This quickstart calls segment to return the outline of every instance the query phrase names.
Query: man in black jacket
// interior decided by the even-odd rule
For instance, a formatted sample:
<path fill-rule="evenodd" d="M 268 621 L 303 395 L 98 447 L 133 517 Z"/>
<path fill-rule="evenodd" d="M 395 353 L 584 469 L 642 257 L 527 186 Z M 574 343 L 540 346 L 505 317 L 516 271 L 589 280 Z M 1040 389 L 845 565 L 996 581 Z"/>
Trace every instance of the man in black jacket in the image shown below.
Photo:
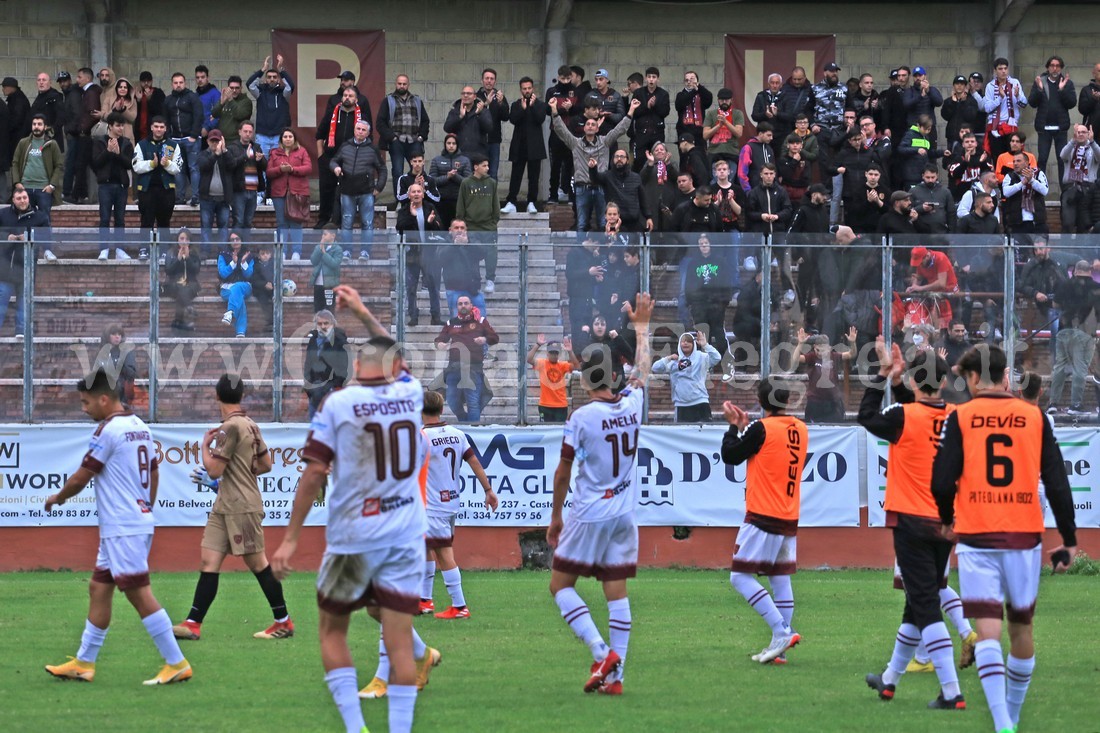
<path fill-rule="evenodd" d="M 618 204 L 622 223 L 621 231 L 628 232 L 653 231 L 654 224 L 652 212 L 648 211 L 647 203 L 643 194 L 641 177 L 630 168 L 626 150 L 616 150 L 612 156 L 611 165 L 606 172 L 602 173 L 594 169 L 589 172 L 595 182 L 599 183 L 603 189 L 605 201 Z"/>
<path fill-rule="evenodd" d="M 490 165 L 489 176 L 495 180 L 499 179 L 498 174 L 500 155 L 500 147 L 502 140 L 502 125 L 504 121 L 509 119 L 509 106 L 505 95 L 496 88 L 497 72 L 491 68 L 485 68 L 482 73 L 482 84 L 475 96 L 484 103 L 491 120 L 491 126 L 487 137 L 486 152 Z"/>
<path fill-rule="evenodd" d="M 30 115 L 41 114 L 45 117 L 47 128 L 52 131 L 53 138 L 57 141 L 61 150 L 65 151 L 65 144 L 64 125 L 66 121 L 66 110 L 65 99 L 62 93 L 52 87 L 49 74 L 42 72 L 37 75 L 36 82 L 38 94 L 30 106 Z"/>
<path fill-rule="evenodd" d="M 328 310 L 321 310 L 316 313 L 313 320 L 314 328 L 307 335 L 307 342 L 303 360 L 303 389 L 308 399 L 310 421 L 319 408 L 321 403 L 329 393 L 344 386 L 349 374 L 348 340 L 345 331 L 337 327 L 334 315 Z"/>
<path fill-rule="evenodd" d="M 912 210 L 912 202 L 908 192 L 896 191 L 891 196 L 889 210 L 883 214 L 879 221 L 876 233 L 881 234 L 903 234 L 916 235 L 916 230 L 913 224 L 917 216 L 916 212 Z"/>
<path fill-rule="evenodd" d="M 63 189 L 63 200 L 71 199 L 75 176 L 81 108 L 82 91 L 78 85 L 74 84 L 70 72 L 62 71 L 57 74 L 57 81 L 64 99 L 65 110 L 63 132 L 66 153 Z M 0 170 L 2 170 L 2 163 L 3 155 L 0 151 Z"/>
<path fill-rule="evenodd" d="M 188 89 L 185 75 L 178 72 L 172 75 L 172 90 L 165 100 L 165 108 L 168 126 L 168 137 L 182 149 L 185 162 L 176 176 L 175 203 L 179 205 L 189 201 L 186 194 L 189 182 L 191 186 L 191 205 L 198 205 L 199 185 L 198 159 L 201 148 L 201 134 L 204 117 L 202 101 L 194 91 Z"/>
<path fill-rule="evenodd" d="M 337 219 L 340 214 L 336 205 L 337 178 L 331 165 L 334 156 L 344 142 L 353 138 L 356 124 L 361 121 L 370 124 L 370 109 L 362 107 L 359 93 L 352 84 L 343 88 L 341 100 L 338 105 L 326 110 L 326 114 L 320 119 L 315 136 L 318 170 L 319 201 L 318 217 L 313 229 L 320 229 L 331 220 Z M 345 76 L 351 72 L 344 72 Z"/>
<path fill-rule="evenodd" d="M 461 99 L 454 103 L 444 123 L 444 132 L 456 134 L 460 152 L 469 157 L 475 154 L 487 155 L 487 142 L 493 123 L 488 105 L 478 98 L 473 87 L 468 85 L 462 88 Z"/>
<path fill-rule="evenodd" d="M 134 148 L 134 144 L 124 135 L 126 120 L 120 113 L 113 112 L 107 117 L 108 133 L 105 137 L 94 138 L 92 144 L 92 167 L 98 181 L 99 223 L 102 240 L 107 241 L 109 227 L 113 218 L 116 236 L 121 236 L 125 226 L 124 219 Z M 138 255 L 143 259 L 148 259 L 148 250 L 143 246 Z"/>
<path fill-rule="evenodd" d="M 208 148 L 199 154 L 198 165 L 200 178 L 199 189 L 201 230 L 204 243 L 208 244 L 208 253 L 213 254 L 220 248 L 209 245 L 212 241 L 213 227 L 216 220 L 220 238 L 224 238 L 228 231 L 230 211 L 236 193 L 235 188 L 238 170 L 243 163 L 242 149 L 236 146 L 228 147 L 220 129 L 209 130 L 207 138 Z"/>
<path fill-rule="evenodd" d="M 20 337 L 24 334 L 25 316 L 23 292 L 24 243 L 29 238 L 32 229 L 40 229 L 44 231 L 48 226 L 48 219 L 45 213 L 31 207 L 29 193 L 24 189 L 19 189 L 13 192 L 11 206 L 0 208 L 0 328 L 3 324 L 11 295 L 16 294 L 16 313 L 15 336 Z"/>
<path fill-rule="evenodd" d="M 507 201 L 501 213 L 516 213 L 518 197 L 525 169 L 528 177 L 527 214 L 537 214 L 536 206 L 542 161 L 547 158 L 545 142 L 542 137 L 542 127 L 549 112 L 548 106 L 534 94 L 534 81 L 529 76 L 520 79 L 521 97 L 512 103 L 508 118 L 514 128 L 509 150 L 509 160 L 512 164 Z"/>
<path fill-rule="evenodd" d="M 791 202 L 787 193 L 776 181 L 777 172 L 774 163 L 765 163 L 762 167 L 760 175 L 760 183 L 749 190 L 746 197 L 747 219 L 749 223 L 749 231 L 771 234 L 784 231 L 788 228 L 792 212 Z"/>
<path fill-rule="evenodd" d="M 646 162 L 645 152 L 650 150 L 655 142 L 663 142 L 665 138 L 665 119 L 670 111 L 670 102 L 668 92 L 659 86 L 660 72 L 656 67 L 648 67 L 645 73 L 646 85 L 635 90 L 632 98 L 638 100 L 641 106 L 635 112 L 633 125 L 634 133 L 633 143 L 634 147 L 634 157 L 633 170 L 638 173 Z"/>
<path fill-rule="evenodd" d="M 389 151 L 392 177 L 395 186 L 403 172 L 405 163 L 417 154 L 424 155 L 424 142 L 428 137 L 430 129 L 430 122 L 427 109 L 418 95 L 411 94 L 409 90 L 409 76 L 400 73 L 395 80 L 395 91 L 385 97 L 380 104 L 375 122 L 381 152 Z"/>
<path fill-rule="evenodd" d="M 1064 175 L 1064 163 L 1058 153 L 1066 145 L 1071 121 L 1070 116 L 1075 107 L 1077 100 L 1074 84 L 1064 72 L 1065 65 L 1061 57 L 1053 55 L 1046 62 L 1046 75 L 1037 75 L 1028 97 L 1028 104 L 1036 109 L 1035 126 L 1038 133 L 1038 143 L 1037 160 L 1039 169 L 1045 173 L 1052 142 L 1058 166 L 1058 180 L 1062 182 Z"/>
<path fill-rule="evenodd" d="M 677 112 L 676 132 L 681 139 L 686 134 L 691 135 L 693 144 L 701 149 L 706 146 L 703 136 L 703 122 L 706 112 L 711 106 L 713 102 L 713 94 L 699 83 L 698 74 L 694 71 L 687 71 L 684 75 L 684 89 L 677 93 L 675 100 L 675 108 Z M 698 186 L 703 182 L 697 181 Z"/>
<path fill-rule="evenodd" d="M 368 259 L 374 231 L 374 208 L 376 197 L 384 190 L 387 173 L 379 153 L 370 140 L 370 125 L 365 119 L 355 122 L 352 138 L 341 144 L 329 163 L 332 175 L 340 180 L 341 226 L 341 238 L 345 248 L 344 257 L 349 259 L 355 215 L 359 214 L 361 229 L 360 260 Z M 351 93 L 345 90 L 345 102 Z"/>

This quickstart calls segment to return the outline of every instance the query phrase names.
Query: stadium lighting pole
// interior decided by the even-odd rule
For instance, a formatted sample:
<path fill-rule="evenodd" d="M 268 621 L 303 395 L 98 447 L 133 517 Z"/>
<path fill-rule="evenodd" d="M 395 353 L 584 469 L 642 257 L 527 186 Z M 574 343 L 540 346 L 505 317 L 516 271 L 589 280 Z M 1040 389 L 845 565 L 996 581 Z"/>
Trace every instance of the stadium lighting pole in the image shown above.
<path fill-rule="evenodd" d="M 769 376 L 771 364 L 771 311 L 770 307 L 772 291 L 771 272 L 772 252 L 771 235 L 765 235 L 762 256 L 758 264 L 759 272 L 761 272 L 761 328 L 759 370 L 759 376 L 762 381 Z"/>
<path fill-rule="evenodd" d="M 1013 369 L 1016 362 L 1016 347 L 1017 343 L 1014 314 L 1015 272 L 1015 261 L 1016 249 L 1015 244 L 1009 235 L 1005 235 L 1003 245 L 1005 249 L 1003 266 L 1004 270 L 1004 297 L 1002 308 L 1004 347 L 1006 353 L 1009 357 L 1009 368 Z M 990 328 L 995 328 L 995 324 L 990 324 Z"/>
<path fill-rule="evenodd" d="M 158 404 L 159 335 L 160 293 L 159 282 L 160 228 L 148 231 L 150 250 L 152 254 L 149 261 L 150 307 L 150 318 L 148 347 L 149 371 L 149 384 L 148 388 L 149 404 L 149 418 L 151 422 L 156 420 Z"/>
<path fill-rule="evenodd" d="M 282 285 L 284 277 L 283 268 L 283 260 L 285 249 L 284 234 L 280 232 L 276 236 L 273 244 L 274 250 L 274 281 L 273 294 L 275 299 L 273 307 L 272 332 L 268 335 L 273 341 L 273 422 L 283 422 L 283 396 L 284 366 L 283 359 L 284 353 L 282 336 L 283 332 L 283 306 Z"/>
<path fill-rule="evenodd" d="M 519 235 L 518 262 L 519 273 L 518 334 L 518 398 L 517 405 L 519 425 L 523 426 L 527 424 L 528 376 L 528 366 L 526 357 L 528 346 L 527 330 L 528 312 L 528 234 L 525 232 Z"/>
<path fill-rule="evenodd" d="M 888 352 L 892 349 L 892 306 L 893 300 L 892 283 L 892 252 L 893 248 L 892 237 L 884 235 L 880 240 L 881 248 L 881 261 L 880 265 L 882 274 L 881 285 L 883 294 L 882 309 L 882 328 L 884 344 Z M 892 391 L 890 380 L 886 380 L 884 401 L 888 404 L 892 403 Z"/>
<path fill-rule="evenodd" d="M 394 285 L 395 295 L 395 310 L 393 319 L 396 332 L 395 339 L 399 345 L 404 346 L 406 331 L 405 319 L 406 307 L 406 290 L 404 286 L 406 275 L 406 268 L 405 255 L 407 246 L 404 240 L 404 232 L 400 232 L 396 248 L 397 257 L 396 268 L 396 273 Z"/>
<path fill-rule="evenodd" d="M 33 229 L 24 244 L 23 262 L 30 265 L 23 268 L 23 298 L 24 316 L 23 369 L 24 380 L 23 389 L 23 420 L 29 424 L 32 420 L 34 364 L 34 290 L 36 261 L 34 256 L 35 248 L 35 237 Z"/>
<path fill-rule="evenodd" d="M 639 280 L 640 291 L 644 293 L 650 293 L 651 280 L 650 273 L 651 262 L 650 253 L 651 255 L 650 234 L 643 231 L 641 243 L 641 262 L 645 263 L 645 267 L 640 267 Z M 649 420 L 649 398 L 650 390 L 647 384 L 647 388 L 643 390 L 643 403 L 642 416 L 643 424 L 648 424 Z M 652 333 L 653 329 L 651 324 L 650 334 L 652 339 Z M 633 324 L 630 322 L 629 327 L 633 328 Z"/>

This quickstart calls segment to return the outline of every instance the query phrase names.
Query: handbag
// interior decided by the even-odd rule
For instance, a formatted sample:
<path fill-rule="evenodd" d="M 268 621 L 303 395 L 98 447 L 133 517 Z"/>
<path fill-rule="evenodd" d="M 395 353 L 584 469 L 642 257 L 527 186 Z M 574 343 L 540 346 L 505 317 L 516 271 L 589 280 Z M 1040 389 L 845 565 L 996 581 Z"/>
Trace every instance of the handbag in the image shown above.
<path fill-rule="evenodd" d="M 285 211 L 286 218 L 295 222 L 304 222 L 308 220 L 310 212 L 310 203 L 308 194 L 296 194 L 288 192 L 286 196 Z"/>

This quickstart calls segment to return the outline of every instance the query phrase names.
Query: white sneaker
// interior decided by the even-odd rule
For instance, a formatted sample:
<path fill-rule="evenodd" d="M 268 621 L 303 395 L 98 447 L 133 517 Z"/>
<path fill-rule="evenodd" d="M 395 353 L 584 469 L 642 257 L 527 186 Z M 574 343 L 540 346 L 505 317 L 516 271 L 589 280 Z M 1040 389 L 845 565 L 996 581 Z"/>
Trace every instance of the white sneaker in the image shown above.
<path fill-rule="evenodd" d="M 490 294 L 494 293 L 495 289 L 495 283 L 491 280 L 487 280 L 485 284 L 484 291 L 485 294 Z"/>
<path fill-rule="evenodd" d="M 224 325 L 231 325 L 233 321 L 233 315 L 232 311 L 226 311 L 221 319 Z"/>
<path fill-rule="evenodd" d="M 133 259 L 123 249 L 119 248 L 115 248 L 115 256 L 116 260 L 128 260 Z"/>
<path fill-rule="evenodd" d="M 56 255 L 50 250 L 46 249 L 43 255 L 46 261 L 56 261 L 57 259 Z"/>
<path fill-rule="evenodd" d="M 108 260 L 108 249 L 102 249 L 99 254 L 97 259 L 103 261 Z"/>
<path fill-rule="evenodd" d="M 798 644 L 802 638 L 797 632 L 789 631 L 781 635 L 774 635 L 771 644 L 759 654 L 756 660 L 763 665 L 770 662 L 781 655 L 788 649 Z"/>
<path fill-rule="evenodd" d="M 529 214 L 537 214 L 538 210 L 534 202 L 529 202 L 527 205 L 526 212 Z"/>
<path fill-rule="evenodd" d="M 514 203 L 508 202 L 502 209 L 501 207 L 500 213 L 505 214 L 513 214 L 517 213 L 517 209 Z"/>
<path fill-rule="evenodd" d="M 558 194 L 559 201 L 564 203 L 568 203 L 570 198 L 570 193 L 563 189 L 559 189 Z"/>
<path fill-rule="evenodd" d="M 301 260 L 301 256 L 299 253 L 295 252 L 291 255 L 291 261 L 299 261 Z"/>
<path fill-rule="evenodd" d="M 723 383 L 729 383 L 733 381 L 736 377 L 735 369 L 732 365 L 727 373 L 723 374 L 722 379 Z"/>

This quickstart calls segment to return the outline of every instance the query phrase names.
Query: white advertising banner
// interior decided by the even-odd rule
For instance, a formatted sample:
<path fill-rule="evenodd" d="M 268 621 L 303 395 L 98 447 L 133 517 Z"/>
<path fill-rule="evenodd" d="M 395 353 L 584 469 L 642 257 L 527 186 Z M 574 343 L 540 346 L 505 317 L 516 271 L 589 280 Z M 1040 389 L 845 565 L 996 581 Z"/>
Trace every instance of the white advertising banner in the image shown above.
<path fill-rule="evenodd" d="M 639 523 L 644 526 L 738 526 L 743 516 L 745 466 L 725 466 L 719 457 L 723 426 L 643 426 L 638 447 Z M 94 483 L 51 515 L 44 514 L 43 503 L 78 468 L 94 429 L 90 424 L 74 425 L 0 425 L 0 526 L 96 526 Z M 562 434 L 561 428 L 468 427 L 467 433 L 501 503 L 496 514 L 483 508 L 484 495 L 468 466 L 462 466 L 462 507 L 458 523 L 465 526 L 542 526 L 548 523 Z M 807 463 L 803 472 L 801 526 L 859 526 L 860 471 L 857 466 L 860 431 L 850 428 L 811 428 Z M 189 473 L 199 465 L 203 425 L 153 425 L 160 466 L 156 511 L 158 526 L 203 526 L 215 494 L 190 482 Z M 258 479 L 269 526 L 286 525 L 303 466 L 300 456 L 307 430 L 305 425 L 268 424 L 260 426 L 274 457 L 274 470 Z M 308 516 L 308 525 L 324 525 L 327 512 L 322 498 Z"/>

